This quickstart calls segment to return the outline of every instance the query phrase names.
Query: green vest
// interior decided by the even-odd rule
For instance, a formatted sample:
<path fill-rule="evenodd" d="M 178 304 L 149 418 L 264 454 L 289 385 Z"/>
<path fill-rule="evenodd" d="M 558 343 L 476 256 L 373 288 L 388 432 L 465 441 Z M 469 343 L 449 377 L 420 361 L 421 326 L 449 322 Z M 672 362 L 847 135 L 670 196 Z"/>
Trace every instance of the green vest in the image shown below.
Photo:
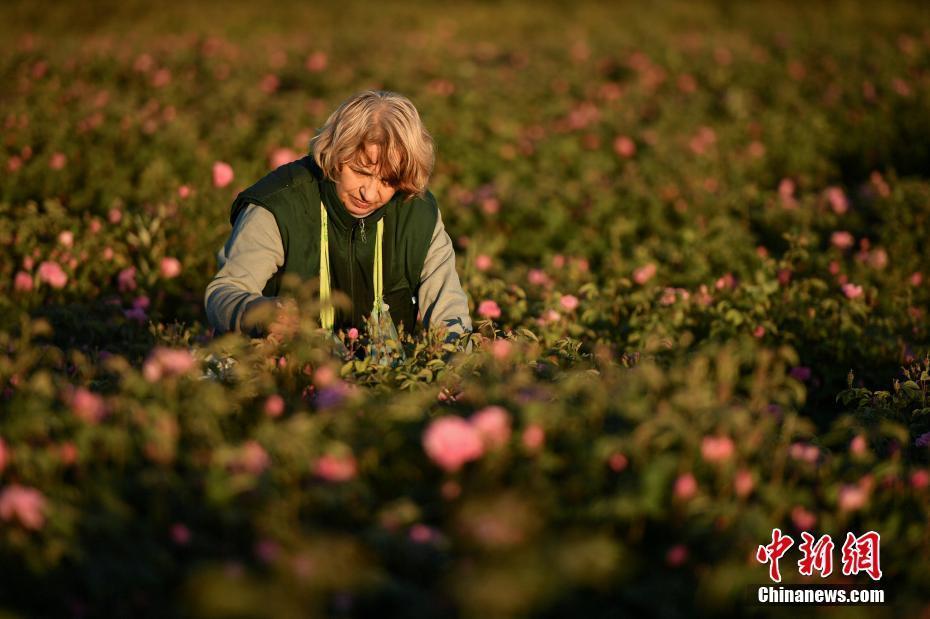
<path fill-rule="evenodd" d="M 438 216 L 435 197 L 427 190 L 424 196 L 405 200 L 405 195 L 396 193 L 388 203 L 363 219 L 357 219 L 348 212 L 338 197 L 333 181 L 326 178 L 310 155 L 281 166 L 238 194 L 232 205 L 230 219 L 232 225 L 250 202 L 269 210 L 276 219 L 284 250 L 284 263 L 268 281 L 261 293 L 265 296 L 278 296 L 282 277 L 287 273 L 297 274 L 304 281 L 320 277 L 320 203 L 322 199 L 329 221 L 329 250 L 332 289 L 341 291 L 352 300 L 352 310 L 347 312 L 336 309 L 334 329 L 363 328 L 374 302 L 373 279 L 374 251 L 377 221 L 383 218 L 384 300 L 396 325 L 407 333 L 413 332 L 418 318 L 417 303 L 420 277 Z"/>

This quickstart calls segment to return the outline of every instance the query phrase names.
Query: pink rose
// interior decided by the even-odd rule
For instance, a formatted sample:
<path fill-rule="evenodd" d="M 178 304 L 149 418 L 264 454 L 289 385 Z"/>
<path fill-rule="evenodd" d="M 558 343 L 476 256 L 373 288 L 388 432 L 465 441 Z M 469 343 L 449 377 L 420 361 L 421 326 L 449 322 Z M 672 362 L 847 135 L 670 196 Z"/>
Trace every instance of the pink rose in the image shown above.
<path fill-rule="evenodd" d="M 321 72 L 326 68 L 328 59 L 326 53 L 321 51 L 315 51 L 308 56 L 305 62 L 305 66 L 309 72 Z"/>
<path fill-rule="evenodd" d="M 437 530 L 421 523 L 415 523 L 410 529 L 408 534 L 411 540 L 418 543 L 427 543 L 439 539 L 440 535 Z"/>
<path fill-rule="evenodd" d="M 733 273 L 728 273 L 718 278 L 715 282 L 715 288 L 719 290 L 727 289 L 731 289 L 735 288 L 736 284 L 736 280 L 732 274 Z"/>
<path fill-rule="evenodd" d="M 816 446 L 798 442 L 794 442 L 789 449 L 789 454 L 793 459 L 810 463 L 815 463 L 819 456 L 819 450 Z"/>
<path fill-rule="evenodd" d="M 485 447 L 491 449 L 500 447 L 506 444 L 511 434 L 510 417 L 507 411 L 499 406 L 493 405 L 484 408 L 473 414 L 469 420 L 472 425 L 480 434 Z"/>
<path fill-rule="evenodd" d="M 63 288 L 66 284 L 68 280 L 68 276 L 57 262 L 51 261 L 43 261 L 38 268 L 38 274 L 40 281 L 44 282 L 57 289 Z"/>
<path fill-rule="evenodd" d="M 545 439 L 545 432 L 541 425 L 533 423 L 526 427 L 521 437 L 522 443 L 527 450 L 534 451 L 542 447 Z"/>
<path fill-rule="evenodd" d="M 22 486 L 18 484 L 10 484 L 0 494 L 0 519 L 7 521 L 18 520 L 24 527 L 35 530 L 41 529 L 44 524 L 45 517 L 43 512 L 46 504 L 46 500 L 42 493 L 34 488 Z"/>
<path fill-rule="evenodd" d="M 888 255 L 886 250 L 882 248 L 877 248 L 869 252 L 867 260 L 869 265 L 873 268 L 880 270 L 884 269 L 888 263 Z"/>
<path fill-rule="evenodd" d="M 136 269 L 133 265 L 120 271 L 117 277 L 119 292 L 128 292 L 136 289 L 137 285 L 135 278 L 136 276 Z"/>
<path fill-rule="evenodd" d="M 232 168 L 228 163 L 221 161 L 215 161 L 212 167 L 213 185 L 218 188 L 223 188 L 230 184 L 234 178 L 234 173 Z"/>
<path fill-rule="evenodd" d="M 108 215 L 108 221 L 112 224 L 117 224 L 121 221 L 122 217 L 122 213 L 120 209 L 114 207 L 109 210 Z"/>
<path fill-rule="evenodd" d="M 925 469 L 918 469 L 911 474 L 910 481 L 913 488 L 920 491 L 930 485 L 930 473 Z"/>
<path fill-rule="evenodd" d="M 513 346 L 510 341 L 503 339 L 496 339 L 491 344 L 491 350 L 493 357 L 497 360 L 502 362 L 507 360 L 511 353 Z"/>
<path fill-rule="evenodd" d="M 560 320 L 561 316 L 558 312 L 550 308 L 545 311 L 541 317 L 537 319 L 537 323 L 543 326 L 547 324 L 557 322 Z"/>
<path fill-rule="evenodd" d="M 269 158 L 269 163 L 271 168 L 274 169 L 294 161 L 299 158 L 298 154 L 292 148 L 281 147 L 283 148 L 276 148 L 271 154 Z"/>
<path fill-rule="evenodd" d="M 657 273 L 657 268 L 654 263 L 650 263 L 635 270 L 633 276 L 634 281 L 639 285 L 643 285 L 651 279 Z"/>
<path fill-rule="evenodd" d="M 857 285 L 850 283 L 846 283 L 842 285 L 842 289 L 845 296 L 850 299 L 855 299 L 861 297 L 863 293 L 863 289 L 862 286 Z"/>
<path fill-rule="evenodd" d="M 697 492 L 698 487 L 697 482 L 693 475 L 689 472 L 681 475 L 676 479 L 673 492 L 675 497 L 681 500 L 686 501 L 692 498 Z"/>
<path fill-rule="evenodd" d="M 69 248 L 73 246 L 74 237 L 73 232 L 67 230 L 59 233 L 58 238 L 59 243 L 64 247 Z"/>
<path fill-rule="evenodd" d="M 856 456 L 860 456 L 864 455 L 867 451 L 868 446 L 865 437 L 861 435 L 856 435 L 850 443 L 849 449 L 852 454 Z"/>
<path fill-rule="evenodd" d="M 64 168 L 67 162 L 67 156 L 60 152 L 56 152 L 51 155 L 49 164 L 50 168 L 54 170 L 60 170 Z"/>
<path fill-rule="evenodd" d="M 865 489 L 857 485 L 843 485 L 839 492 L 838 499 L 838 505 L 841 511 L 855 511 L 860 509 L 865 506 L 868 500 L 868 493 Z"/>
<path fill-rule="evenodd" d="M 501 316 L 501 312 L 500 308 L 496 302 L 492 300 L 483 300 L 479 305 L 478 310 L 478 314 L 489 319 L 496 319 Z"/>
<path fill-rule="evenodd" d="M 30 292 L 33 288 L 33 277 L 24 271 L 18 271 L 14 279 L 14 290 L 20 292 Z"/>
<path fill-rule="evenodd" d="M 314 470 L 315 474 L 325 480 L 333 482 L 342 482 L 350 480 L 356 476 L 357 470 L 356 459 L 352 456 L 338 456 L 327 454 L 320 457 L 316 462 L 314 466 Z"/>
<path fill-rule="evenodd" d="M 181 272 L 182 267 L 181 263 L 177 258 L 171 257 L 165 257 L 161 259 L 160 267 L 160 271 L 163 278 L 170 279 L 178 276 Z"/>
<path fill-rule="evenodd" d="M 432 421 L 424 433 L 422 441 L 424 449 L 429 457 L 438 465 L 445 470 L 451 472 L 457 471 L 466 462 L 479 458 L 483 453 L 483 446 L 480 433 L 475 427 L 459 417 L 453 416 L 447 416 Z"/>
<path fill-rule="evenodd" d="M 547 274 L 543 271 L 539 269 L 530 269 L 528 273 L 528 282 L 534 285 L 543 286 L 549 283 L 549 278 Z"/>
<path fill-rule="evenodd" d="M 178 195 L 180 199 L 184 199 L 188 198 L 191 194 L 191 190 L 190 186 L 186 185 L 181 185 L 178 189 Z"/>
<path fill-rule="evenodd" d="M 687 547 L 681 544 L 670 547 L 666 554 L 666 564 L 672 567 L 678 567 L 684 564 L 688 557 L 688 552 Z"/>
<path fill-rule="evenodd" d="M 482 254 L 476 257 L 475 263 L 478 270 L 483 272 L 488 270 L 492 267 L 493 261 L 491 257 L 485 254 Z"/>
<path fill-rule="evenodd" d="M 842 189 L 838 187 L 829 187 L 826 191 L 827 199 L 833 211 L 837 214 L 844 214 L 848 209 L 848 201 Z"/>
<path fill-rule="evenodd" d="M 142 373 L 146 380 L 150 382 L 156 382 L 164 376 L 181 375 L 187 372 L 196 365 L 196 361 L 189 351 L 184 349 L 174 349 L 158 346 L 152 352 L 143 364 Z"/>
<path fill-rule="evenodd" d="M 732 457 L 734 450 L 734 445 L 732 440 L 726 436 L 717 437 L 711 436 L 707 436 L 703 438 L 701 446 L 702 457 L 709 462 L 722 462 L 727 460 Z"/>
<path fill-rule="evenodd" d="M 750 494 L 754 487 L 754 480 L 751 471 L 745 469 L 741 469 L 736 472 L 734 479 L 734 489 L 737 495 L 738 496 L 744 498 Z"/>
<path fill-rule="evenodd" d="M 628 458 L 623 453 L 615 452 L 609 457 L 608 462 L 609 467 L 615 472 L 620 472 L 628 466 Z"/>
<path fill-rule="evenodd" d="M 70 400 L 70 405 L 73 412 L 77 417 L 88 423 L 95 424 L 100 422 L 106 416 L 106 409 L 103 398 L 99 395 L 90 391 L 83 387 L 77 387 L 71 395 Z"/>
<path fill-rule="evenodd" d="M 810 530 L 815 526 L 817 519 L 815 515 L 801 506 L 795 506 L 791 512 L 791 518 L 793 523 L 797 529 L 803 531 Z"/>
<path fill-rule="evenodd" d="M 347 335 L 350 341 L 354 341 L 358 339 L 359 335 L 359 332 L 357 328 L 353 327 L 348 330 Z"/>
<path fill-rule="evenodd" d="M 614 138 L 613 147 L 614 151 L 620 156 L 624 158 L 630 158 L 634 156 L 636 152 L 636 147 L 634 141 L 629 137 L 625 135 L 621 135 Z"/>
<path fill-rule="evenodd" d="M 266 399 L 264 407 L 264 411 L 267 416 L 274 418 L 281 416 L 285 409 L 285 403 L 283 398 L 277 394 L 273 394 Z"/>
<path fill-rule="evenodd" d="M 172 525 L 170 533 L 172 541 L 179 545 L 186 545 L 191 540 L 191 533 L 188 527 L 182 523 L 176 523 Z"/>
<path fill-rule="evenodd" d="M 563 295 L 560 299 L 560 304 L 563 309 L 570 312 L 575 310 L 579 306 L 579 301 L 577 297 L 573 295 Z"/>
<path fill-rule="evenodd" d="M 264 448 L 256 440 L 248 440 L 242 446 L 232 464 L 234 470 L 245 472 L 255 475 L 261 474 L 270 464 L 270 458 Z"/>
<path fill-rule="evenodd" d="M 500 204 L 498 199 L 493 197 L 489 197 L 481 200 L 481 208 L 486 214 L 491 215 L 496 214 L 500 208 Z"/>

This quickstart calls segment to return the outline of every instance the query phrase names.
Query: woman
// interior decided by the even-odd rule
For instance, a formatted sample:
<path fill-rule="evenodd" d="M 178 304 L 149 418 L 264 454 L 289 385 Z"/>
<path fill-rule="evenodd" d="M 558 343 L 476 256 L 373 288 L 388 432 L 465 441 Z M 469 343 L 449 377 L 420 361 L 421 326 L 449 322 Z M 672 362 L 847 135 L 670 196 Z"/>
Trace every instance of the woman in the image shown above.
<path fill-rule="evenodd" d="M 284 274 L 295 273 L 303 280 L 320 277 L 321 299 L 325 301 L 336 289 L 349 297 L 352 309 L 321 309 L 321 326 L 334 330 L 365 329 L 367 318 L 392 322 L 409 334 L 418 322 L 424 327 L 445 326 L 450 342 L 472 328 L 466 297 L 455 269 L 455 252 L 427 183 L 434 164 L 433 141 L 408 98 L 386 91 L 366 91 L 347 100 L 334 112 L 311 142 L 311 154 L 275 170 L 239 194 L 231 206 L 232 234 L 217 254 L 219 271 L 206 288 L 205 304 L 208 320 L 218 334 L 234 330 L 257 338 L 294 327 L 296 305 L 278 296 Z M 268 307 L 276 308 L 278 318 L 265 330 L 257 319 Z"/>

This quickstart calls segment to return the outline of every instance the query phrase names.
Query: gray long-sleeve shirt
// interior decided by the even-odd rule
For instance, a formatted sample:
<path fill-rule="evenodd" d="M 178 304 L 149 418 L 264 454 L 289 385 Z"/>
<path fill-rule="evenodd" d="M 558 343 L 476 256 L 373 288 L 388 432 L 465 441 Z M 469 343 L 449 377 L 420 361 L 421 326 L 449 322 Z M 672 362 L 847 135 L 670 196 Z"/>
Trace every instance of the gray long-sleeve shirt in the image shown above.
<path fill-rule="evenodd" d="M 273 215 L 266 209 L 250 203 L 239 216 L 227 242 L 216 254 L 219 271 L 206 287 L 204 300 L 208 321 L 218 334 L 231 331 L 241 332 L 242 315 L 250 302 L 263 297 L 262 292 L 266 283 L 284 262 L 284 249 L 279 230 Z M 467 297 L 462 288 L 455 266 L 455 254 L 451 239 L 445 229 L 439 214 L 421 274 L 418 301 L 422 314 L 421 318 L 425 326 L 445 325 L 450 333 L 461 334 L 472 329 Z"/>

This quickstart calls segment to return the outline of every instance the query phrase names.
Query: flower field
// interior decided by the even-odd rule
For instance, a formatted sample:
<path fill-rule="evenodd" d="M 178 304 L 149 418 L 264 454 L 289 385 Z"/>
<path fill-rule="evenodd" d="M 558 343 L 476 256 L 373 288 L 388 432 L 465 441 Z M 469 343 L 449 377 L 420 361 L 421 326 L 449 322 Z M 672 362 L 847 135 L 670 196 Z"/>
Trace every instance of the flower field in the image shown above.
<path fill-rule="evenodd" d="M 771 615 L 746 593 L 771 580 L 756 552 L 778 528 L 797 542 L 781 559 L 782 584 L 845 583 L 883 587 L 887 605 L 844 607 L 842 616 L 929 616 L 930 571 L 930 19 L 919 3 L 652 3 L 639 6 L 465 3 L 457 5 L 344 3 L 328 9 L 286 0 L 269 7 L 214 2 L 46 7 L 16 0 L 0 6 L 0 124 L 0 617 L 674 617 Z M 230 231 L 229 208 L 237 193 L 275 167 L 306 155 L 310 137 L 342 99 L 372 87 L 410 96 L 437 143 L 437 165 L 430 184 L 453 242 L 475 329 L 466 351 L 434 332 L 390 343 L 394 361 L 383 366 L 350 354 L 369 342 L 346 336 L 347 357 L 318 335 L 313 285 L 289 287 L 303 315 L 297 336 L 285 342 L 213 333 L 206 322 L 203 294 Z M 840 571 L 842 539 L 871 531 L 881 534 L 881 580 Z M 802 577 L 797 566 L 802 531 L 836 541 L 834 573 Z M 833 607 L 778 609 L 817 617 Z"/>

